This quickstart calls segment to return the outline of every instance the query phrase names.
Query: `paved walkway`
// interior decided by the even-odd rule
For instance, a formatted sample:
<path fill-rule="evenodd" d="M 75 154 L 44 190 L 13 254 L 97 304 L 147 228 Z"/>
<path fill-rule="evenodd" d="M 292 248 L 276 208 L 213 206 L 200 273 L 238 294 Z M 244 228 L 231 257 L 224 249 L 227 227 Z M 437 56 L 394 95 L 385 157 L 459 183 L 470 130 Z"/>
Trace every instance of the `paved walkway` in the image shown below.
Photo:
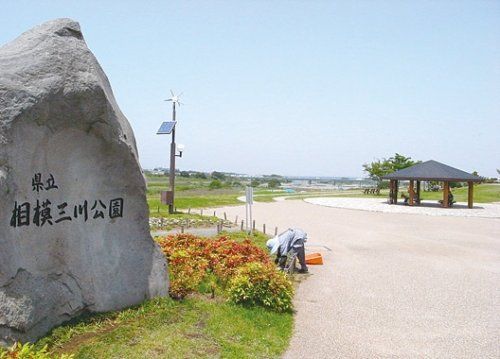
<path fill-rule="evenodd" d="M 280 230 L 292 226 L 301 227 L 309 233 L 309 242 L 317 245 L 307 249 L 324 253 L 325 266 L 310 267 L 311 274 L 308 279 L 300 284 L 295 300 L 297 312 L 296 325 L 290 347 L 284 358 L 500 358 L 500 219 L 456 217 L 442 217 L 347 210 L 314 205 L 303 201 L 284 201 L 277 203 L 255 203 L 254 216 L 258 224 L 265 222 L 269 228 L 279 226 Z M 241 206 L 224 208 L 217 211 L 243 218 L 246 209 Z M 331 248 L 331 252 L 320 246 Z"/>

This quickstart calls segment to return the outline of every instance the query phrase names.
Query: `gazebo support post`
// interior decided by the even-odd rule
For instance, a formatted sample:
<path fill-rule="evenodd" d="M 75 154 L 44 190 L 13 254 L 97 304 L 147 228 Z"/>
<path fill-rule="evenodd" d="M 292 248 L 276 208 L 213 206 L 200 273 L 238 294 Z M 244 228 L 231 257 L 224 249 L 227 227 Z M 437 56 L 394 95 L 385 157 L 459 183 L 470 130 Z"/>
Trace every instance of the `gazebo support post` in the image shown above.
<path fill-rule="evenodd" d="M 396 180 L 390 180 L 390 204 L 396 204 L 397 200 L 397 193 Z"/>
<path fill-rule="evenodd" d="M 394 182 L 395 187 L 394 188 L 394 204 L 397 204 L 398 202 L 398 192 L 399 182 L 400 181 L 396 180 Z"/>
<path fill-rule="evenodd" d="M 390 180 L 389 183 L 389 204 L 393 204 L 393 199 L 394 195 L 393 197 L 394 185 L 393 180 Z"/>
<path fill-rule="evenodd" d="M 415 195 L 414 186 L 414 180 L 410 180 L 409 185 L 409 205 L 412 206 L 414 205 L 414 199 Z"/>
<path fill-rule="evenodd" d="M 442 205 L 444 208 L 448 208 L 449 206 L 448 200 L 449 194 L 449 183 L 448 181 L 444 181 L 443 192 L 443 201 Z"/>
<path fill-rule="evenodd" d="M 421 183 L 421 181 L 417 180 L 417 203 L 419 206 L 421 201 L 420 199 Z"/>
<path fill-rule="evenodd" d="M 474 186 L 473 182 L 469 181 L 468 184 L 468 208 L 473 208 L 473 190 Z"/>

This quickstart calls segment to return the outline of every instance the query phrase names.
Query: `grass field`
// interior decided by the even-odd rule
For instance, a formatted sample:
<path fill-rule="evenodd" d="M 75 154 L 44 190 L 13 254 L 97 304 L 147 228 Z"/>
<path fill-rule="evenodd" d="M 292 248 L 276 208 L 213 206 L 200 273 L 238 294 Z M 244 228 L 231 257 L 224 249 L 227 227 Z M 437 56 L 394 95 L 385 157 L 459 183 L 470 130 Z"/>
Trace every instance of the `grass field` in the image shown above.
<path fill-rule="evenodd" d="M 184 212 L 188 209 L 216 207 L 243 204 L 236 198 L 244 196 L 244 186 L 227 187 L 220 189 L 209 189 L 210 179 L 185 178 L 178 176 L 176 180 L 175 205 L 176 209 Z M 256 188 L 254 192 L 254 200 L 257 202 L 272 202 L 273 198 L 282 196 L 292 199 L 300 199 L 317 196 L 363 196 L 360 191 L 309 191 L 306 193 L 287 193 L 282 190 L 273 190 L 262 188 Z M 148 184 L 147 197 L 151 216 L 158 217 L 164 217 L 168 216 L 168 206 L 164 205 L 160 203 L 160 192 L 168 189 L 168 178 L 165 176 L 151 176 L 147 178 Z"/>
<path fill-rule="evenodd" d="M 213 191 L 215 192 L 208 195 L 198 194 L 200 195 L 194 194 L 190 196 L 183 196 L 182 194 L 176 193 L 175 204 L 177 210 L 186 210 L 189 208 L 203 208 L 221 206 L 241 204 L 236 198 L 241 194 L 234 194 L 220 193 L 216 190 Z M 168 216 L 168 206 L 160 203 L 159 195 L 149 196 L 148 194 L 148 202 L 151 216 L 162 217 Z"/>
<path fill-rule="evenodd" d="M 228 232 L 224 231 L 219 234 L 230 238 L 237 241 L 242 241 L 245 239 L 251 239 L 253 243 L 265 250 L 267 251 L 266 243 L 269 238 L 270 237 L 266 235 L 261 232 L 257 231 L 255 231 L 251 234 L 247 234 L 247 233 L 243 231 L 235 232 Z"/>
<path fill-rule="evenodd" d="M 189 208 L 202 208 L 238 204 L 237 197 L 240 196 L 243 190 L 240 188 L 228 188 L 209 190 L 210 180 L 191 178 L 186 178 L 178 176 L 176 180 L 175 205 L 177 210 L 185 210 Z M 150 210 L 150 215 L 156 217 L 164 217 L 168 216 L 168 206 L 160 203 L 160 191 L 168 189 L 168 179 L 165 175 L 161 177 L 155 176 L 153 177 L 147 177 L 147 198 Z"/>
<path fill-rule="evenodd" d="M 207 208 L 242 204 L 237 198 L 244 195 L 244 188 L 240 186 L 231 187 L 227 186 L 221 189 L 209 189 L 210 179 L 203 179 L 176 177 L 176 191 L 175 204 L 177 209 L 184 212 L 189 208 Z M 379 196 L 363 194 L 361 190 L 350 190 L 340 191 L 336 190 L 322 191 L 312 191 L 292 193 L 287 193 L 283 191 L 257 188 L 254 193 L 254 201 L 259 202 L 272 202 L 275 197 L 284 197 L 288 200 L 316 197 L 358 197 L 362 198 L 377 197 L 383 198 L 388 196 L 388 190 L 382 190 Z M 160 204 L 160 190 L 167 190 L 168 179 L 164 176 L 160 177 L 148 177 L 148 188 L 147 195 L 151 216 L 162 217 L 168 216 L 168 206 Z M 481 184 L 474 187 L 474 201 L 477 203 L 500 202 L 500 185 L 494 184 Z M 456 201 L 467 202 L 467 187 L 452 189 Z M 427 200 L 440 200 L 443 192 L 427 192 L 421 191 L 422 199 Z M 399 190 L 405 190 L 402 186 Z"/>
<path fill-rule="evenodd" d="M 500 202 L 500 185 L 494 184 L 480 184 L 474 186 L 474 203 L 483 203 Z M 463 187 L 461 188 L 455 188 L 451 189 L 454 197 L 454 200 L 458 202 L 467 202 L 468 194 L 468 187 Z M 427 200 L 435 200 L 437 201 L 442 199 L 443 195 L 442 190 L 438 192 L 421 192 L 422 199 Z"/>
<path fill-rule="evenodd" d="M 237 198 L 244 195 L 244 186 L 226 186 L 220 189 L 209 189 L 210 179 L 186 178 L 178 176 L 176 180 L 175 205 L 176 209 L 183 211 L 190 208 L 203 208 L 242 204 Z M 165 176 L 149 176 L 147 179 L 147 198 L 151 216 L 160 217 L 164 217 L 168 216 L 168 206 L 164 205 L 160 203 L 160 192 L 168 189 L 168 178 Z M 284 191 L 278 193 L 264 189 L 256 189 L 255 193 L 259 196 L 263 194 L 262 201 L 268 202 L 273 200 L 271 199 Z M 260 197 L 256 197 L 256 201 L 260 201 Z"/>
<path fill-rule="evenodd" d="M 287 196 L 287 200 L 296 199 L 301 199 L 315 197 L 337 197 L 360 198 L 383 198 L 388 197 L 388 190 L 381 190 L 379 195 L 363 194 L 361 190 L 351 190 L 349 191 L 321 192 L 314 192 L 302 194 L 295 194 Z M 480 184 L 474 186 L 474 203 L 483 203 L 500 202 L 500 184 Z M 461 188 L 456 188 L 452 189 L 455 201 L 460 202 L 467 202 L 468 194 L 468 187 L 463 187 Z M 442 199 L 443 195 L 442 191 L 432 192 L 421 191 L 421 196 L 423 200 L 435 200 L 437 201 Z M 404 192 L 404 188 L 400 187 L 400 193 Z"/>
<path fill-rule="evenodd" d="M 90 316 L 71 322 L 56 329 L 36 344 L 38 348 L 48 345 L 51 353 L 56 355 L 73 353 L 75 358 L 202 358 L 222 357 L 227 358 L 278 358 L 287 347 L 292 332 L 293 315 L 289 313 L 280 314 L 259 308 L 247 308 L 208 298 L 201 295 L 181 301 L 175 301 L 169 298 L 156 299 L 148 301 L 137 307 L 118 312 Z"/>

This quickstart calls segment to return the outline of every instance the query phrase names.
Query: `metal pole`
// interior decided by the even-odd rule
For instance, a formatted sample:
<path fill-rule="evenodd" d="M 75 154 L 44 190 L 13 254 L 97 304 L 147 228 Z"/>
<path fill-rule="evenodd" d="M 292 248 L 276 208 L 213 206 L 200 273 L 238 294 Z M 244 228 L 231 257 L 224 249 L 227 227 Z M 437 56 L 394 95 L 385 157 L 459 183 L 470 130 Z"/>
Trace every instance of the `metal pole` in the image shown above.
<path fill-rule="evenodd" d="M 253 196 L 253 187 L 250 187 L 250 195 L 249 212 L 249 234 L 252 233 L 253 233 L 253 228 L 254 230 L 255 225 L 251 226 L 251 223 L 253 223 L 252 214 Z"/>
<path fill-rule="evenodd" d="M 171 204 L 169 204 L 169 214 L 173 214 L 174 212 L 174 198 L 175 176 L 175 154 L 176 150 L 175 137 L 175 125 L 172 131 L 172 139 L 170 153 L 170 176 L 169 180 L 171 193 L 172 193 L 171 200 Z M 173 102 L 173 120 L 175 123 L 176 119 L 176 109 L 175 102 Z"/>
<path fill-rule="evenodd" d="M 245 206 L 246 213 L 244 214 L 246 214 L 245 219 L 246 217 L 245 227 L 245 231 L 248 232 L 249 215 L 247 214 L 249 213 L 248 210 L 249 206 L 248 201 L 248 194 L 247 196 Z"/>

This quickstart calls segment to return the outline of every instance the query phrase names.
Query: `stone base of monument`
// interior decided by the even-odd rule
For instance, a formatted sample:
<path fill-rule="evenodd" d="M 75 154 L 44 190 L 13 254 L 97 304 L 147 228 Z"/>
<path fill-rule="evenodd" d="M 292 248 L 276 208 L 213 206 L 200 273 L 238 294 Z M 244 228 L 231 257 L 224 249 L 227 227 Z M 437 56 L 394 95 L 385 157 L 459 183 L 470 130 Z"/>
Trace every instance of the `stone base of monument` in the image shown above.
<path fill-rule="evenodd" d="M 39 25 L 0 48 L 0 343 L 7 344 L 16 341 L 33 341 L 57 325 L 85 312 L 102 312 L 121 309 L 141 302 L 151 297 L 168 295 L 168 277 L 166 260 L 150 236 L 144 178 L 139 164 L 134 136 L 131 127 L 116 103 L 106 75 L 85 43 L 79 24 L 69 19 L 59 19 Z"/>

